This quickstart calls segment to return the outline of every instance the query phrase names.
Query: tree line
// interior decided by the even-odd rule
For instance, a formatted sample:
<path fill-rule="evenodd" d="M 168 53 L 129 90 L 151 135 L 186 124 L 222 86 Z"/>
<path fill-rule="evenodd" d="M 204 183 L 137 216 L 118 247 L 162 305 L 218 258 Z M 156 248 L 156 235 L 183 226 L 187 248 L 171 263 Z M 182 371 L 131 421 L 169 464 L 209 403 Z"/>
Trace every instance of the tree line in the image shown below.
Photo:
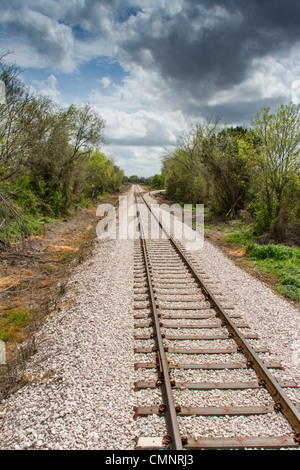
<path fill-rule="evenodd" d="M 168 197 L 178 202 L 204 204 L 210 212 L 227 220 L 247 214 L 253 221 L 258 235 L 267 233 L 276 241 L 291 240 L 300 244 L 300 104 L 289 103 L 281 106 L 272 113 L 269 108 L 262 108 L 251 120 L 251 128 L 222 126 L 219 119 L 213 122 L 210 120 L 194 125 L 191 130 L 182 134 L 174 147 L 166 149 L 162 157 L 162 173 L 165 178 L 165 185 Z"/>
<path fill-rule="evenodd" d="M 134 175 L 128 176 L 130 177 L 125 176 L 124 179 L 124 183 L 127 184 L 138 184 L 146 186 L 151 188 L 152 189 L 164 189 L 164 184 L 165 178 L 163 174 L 156 174 L 153 176 L 147 177 Z"/>
<path fill-rule="evenodd" d="M 4 242 L 12 233 L 25 234 L 46 218 L 64 217 L 69 214 L 70 209 L 85 205 L 90 201 L 95 201 L 106 193 L 120 188 L 123 182 L 124 172 L 108 157 L 102 152 L 101 146 L 105 143 L 103 133 L 106 124 L 89 103 L 79 106 L 72 104 L 66 108 L 57 105 L 48 97 L 37 95 L 23 84 L 19 65 L 7 63 L 5 53 L 0 57 L 0 79 L 5 86 L 5 98 L 0 105 L 0 237 Z"/>

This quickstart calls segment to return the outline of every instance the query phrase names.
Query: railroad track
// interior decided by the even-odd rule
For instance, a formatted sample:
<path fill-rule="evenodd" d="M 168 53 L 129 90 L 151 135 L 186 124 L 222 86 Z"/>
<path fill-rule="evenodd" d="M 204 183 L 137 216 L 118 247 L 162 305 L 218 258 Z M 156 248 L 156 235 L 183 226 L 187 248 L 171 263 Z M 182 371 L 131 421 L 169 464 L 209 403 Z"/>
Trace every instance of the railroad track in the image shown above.
<path fill-rule="evenodd" d="M 147 378 L 136 380 L 135 391 L 151 390 L 160 391 L 160 404 L 155 397 L 154 403 L 134 407 L 134 419 L 146 419 L 154 415 L 163 421 L 166 431 L 164 435 L 154 435 L 137 437 L 135 449 L 164 449 L 175 450 L 190 449 L 300 448 L 300 407 L 289 398 L 287 391 L 298 385 L 291 380 L 275 380 L 274 371 L 282 369 L 280 364 L 263 359 L 269 351 L 256 345 L 258 337 L 242 320 L 232 306 L 221 306 L 218 294 L 205 284 L 201 274 L 191 263 L 181 245 L 166 233 L 166 237 L 153 240 L 144 238 L 145 212 L 140 210 L 139 223 L 141 238 L 135 242 L 134 288 L 135 292 L 135 338 L 138 344 L 134 351 L 138 359 L 134 367 L 140 375 L 145 374 Z M 223 424 L 233 418 L 239 420 L 240 435 L 228 435 L 222 431 Z M 246 435 L 247 424 L 250 417 L 261 424 L 258 432 Z M 143 204 L 151 210 L 142 193 L 135 188 L 135 197 L 139 210 Z M 278 419 L 278 429 L 285 430 L 278 435 L 268 432 L 268 420 L 274 424 Z M 164 228 L 160 223 L 160 230 L 164 232 Z"/>

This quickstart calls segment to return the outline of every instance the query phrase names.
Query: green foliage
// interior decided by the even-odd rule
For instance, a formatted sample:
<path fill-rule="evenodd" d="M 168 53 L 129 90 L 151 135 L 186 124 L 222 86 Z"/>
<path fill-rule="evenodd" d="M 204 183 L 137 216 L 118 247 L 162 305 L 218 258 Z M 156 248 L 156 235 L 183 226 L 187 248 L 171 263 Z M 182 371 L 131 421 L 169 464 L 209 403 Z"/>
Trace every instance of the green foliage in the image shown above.
<path fill-rule="evenodd" d="M 280 260 L 295 261 L 300 263 L 300 249 L 298 249 L 280 244 L 276 245 L 272 244 L 264 245 L 259 245 L 255 243 L 248 243 L 247 250 L 250 256 L 260 260 L 263 259 L 271 259 Z"/>
<path fill-rule="evenodd" d="M 21 309 L 13 309 L 6 312 L 6 315 L 1 318 L 0 323 L 0 340 L 7 342 L 8 341 L 17 339 L 18 335 L 22 335 L 23 330 L 29 323 L 33 313 L 32 311 L 25 311 Z"/>
<path fill-rule="evenodd" d="M 245 230 L 241 232 L 233 232 L 228 234 L 225 238 L 226 241 L 233 243 L 247 244 L 249 241 L 256 238 L 256 235 L 253 234 L 253 231 L 249 230 Z"/>
<path fill-rule="evenodd" d="M 256 148 L 257 142 L 253 133 L 241 127 L 224 129 L 220 129 L 218 122 L 213 123 L 209 122 L 202 125 L 197 124 L 189 133 L 184 133 L 179 140 L 175 149 L 165 153 L 162 157 L 163 165 L 163 172 L 166 176 L 166 187 L 168 195 L 177 201 L 182 200 L 189 203 L 205 203 L 216 213 L 231 218 L 235 217 L 239 211 L 244 208 L 249 199 L 252 171 L 256 161 Z"/>
<path fill-rule="evenodd" d="M 9 324 L 13 324 L 18 327 L 24 327 L 29 324 L 30 316 L 29 312 L 25 312 L 21 310 L 17 310 L 7 316 L 6 323 Z"/>
<path fill-rule="evenodd" d="M 85 164 L 80 167 L 80 171 L 74 180 L 74 194 L 77 187 L 77 177 L 79 177 L 84 183 L 81 192 L 77 190 L 77 195 L 87 197 L 93 200 L 97 200 L 105 193 L 110 192 L 121 187 L 122 185 L 124 174 L 123 170 L 121 170 L 114 164 L 113 160 L 107 157 L 101 152 L 98 150 L 91 153 L 85 162 Z"/>
<path fill-rule="evenodd" d="M 132 175 L 128 177 L 126 176 L 125 175 L 123 179 L 124 183 L 142 184 L 141 185 L 149 186 L 151 182 L 151 178 L 144 177 L 142 176 L 140 177 L 136 175 Z"/>
<path fill-rule="evenodd" d="M 208 121 L 202 124 L 197 124 L 188 132 L 183 133 L 175 147 L 166 150 L 162 157 L 162 172 L 165 176 L 165 186 L 168 197 L 178 202 L 193 203 L 203 203 L 214 214 L 228 220 L 235 220 L 243 210 L 247 210 L 256 224 L 257 235 L 269 233 L 269 239 L 278 242 L 290 241 L 300 245 L 300 105 L 282 105 L 272 113 L 269 108 L 264 108 L 251 120 L 252 130 L 241 127 L 221 128 L 218 121 L 214 122 Z"/>
<path fill-rule="evenodd" d="M 290 247 L 283 245 L 275 245 L 271 244 L 265 245 L 260 245 L 253 243 L 249 243 L 247 247 L 248 254 L 250 258 L 256 260 L 259 267 L 273 274 L 277 277 L 278 281 L 277 289 L 279 293 L 293 300 L 300 302 L 300 249 Z"/>
<path fill-rule="evenodd" d="M 154 189 L 158 190 L 160 189 L 164 189 L 165 183 L 165 175 L 161 174 L 156 174 L 152 177 L 151 184 L 151 188 Z"/>
<path fill-rule="evenodd" d="M 65 109 L 58 107 L 48 98 L 37 96 L 27 89 L 19 78 L 20 71 L 19 66 L 8 64 L 0 56 L 0 79 L 4 81 L 6 86 L 6 104 L 0 106 L 0 238 L 7 241 L 12 236 L 26 236 L 30 231 L 39 229 L 45 218 L 62 217 L 67 216 L 71 208 L 88 206 L 90 200 L 96 200 L 104 194 L 120 188 L 123 182 L 124 174 L 112 160 L 99 151 L 99 147 L 104 143 L 103 132 L 105 124 L 102 118 L 98 115 L 90 104 L 79 106 L 72 105 Z"/>
<path fill-rule="evenodd" d="M 278 222 L 284 218 L 284 224 L 291 229 L 297 218 L 297 212 L 300 205 L 299 173 L 300 169 L 300 155 L 299 151 L 300 137 L 300 104 L 289 103 L 288 105 L 282 105 L 272 113 L 269 108 L 262 108 L 251 121 L 255 133 L 260 141 L 260 151 L 257 175 L 254 186 L 256 196 L 253 199 L 254 215 L 262 231 L 270 230 L 275 234 L 278 241 L 284 240 L 287 234 L 282 224 L 283 230 L 279 230 Z M 273 224 L 280 216 L 274 231 Z"/>

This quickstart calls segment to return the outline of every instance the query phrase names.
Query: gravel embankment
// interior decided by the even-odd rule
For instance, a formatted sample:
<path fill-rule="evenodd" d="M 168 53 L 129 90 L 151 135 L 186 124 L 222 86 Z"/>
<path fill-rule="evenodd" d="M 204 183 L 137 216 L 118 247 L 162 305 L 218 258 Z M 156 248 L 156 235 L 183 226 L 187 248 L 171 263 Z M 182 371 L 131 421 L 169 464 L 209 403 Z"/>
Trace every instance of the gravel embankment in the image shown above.
<path fill-rule="evenodd" d="M 81 265 L 69 282 L 69 290 L 64 301 L 71 300 L 72 304 L 50 319 L 37 337 L 37 352 L 28 365 L 27 375 L 33 382 L 0 404 L 1 433 L 0 440 L 0 448 L 38 448 L 61 449 L 125 448 L 130 446 L 132 409 L 134 372 L 132 303 L 133 243 L 129 241 L 116 241 L 112 240 L 99 244 L 93 258 Z"/>
<path fill-rule="evenodd" d="M 134 340 L 133 295 L 133 264 L 134 240 L 110 240 L 98 242 L 93 255 L 76 269 L 68 284 L 61 311 L 48 319 L 41 331 L 36 336 L 37 352 L 28 363 L 26 374 L 30 383 L 0 403 L 0 449 L 134 449 L 134 436 L 145 434 L 161 420 L 154 416 L 147 420 L 150 425 L 147 431 L 141 432 L 142 420 L 133 421 L 133 405 L 151 405 L 153 399 L 156 404 L 160 404 L 159 391 L 149 391 L 133 392 L 133 381 L 152 375 L 151 371 L 134 371 L 134 364 L 137 359 L 134 354 L 134 348 L 138 343 Z M 262 284 L 237 267 L 216 248 L 206 242 L 203 249 L 192 254 L 219 290 L 226 293 L 226 302 L 235 304 L 235 308 L 262 338 L 271 351 L 270 359 L 280 360 L 286 369 L 284 373 L 287 379 L 296 379 L 300 384 L 300 330 L 299 311 Z"/>

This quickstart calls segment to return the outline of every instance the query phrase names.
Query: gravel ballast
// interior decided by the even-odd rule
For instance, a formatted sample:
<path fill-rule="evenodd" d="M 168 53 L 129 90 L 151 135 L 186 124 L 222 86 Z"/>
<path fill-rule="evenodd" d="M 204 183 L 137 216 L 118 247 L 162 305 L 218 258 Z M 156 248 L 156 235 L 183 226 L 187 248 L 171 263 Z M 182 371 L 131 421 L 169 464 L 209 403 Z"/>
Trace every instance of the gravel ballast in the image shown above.
<path fill-rule="evenodd" d="M 165 435 L 164 420 L 157 416 L 149 417 L 144 429 L 143 419 L 133 420 L 133 407 L 162 403 L 159 390 L 134 392 L 134 381 L 149 377 L 153 378 L 153 370 L 134 370 L 134 363 L 138 360 L 133 348 L 147 343 L 134 341 L 133 297 L 134 240 L 98 240 L 92 256 L 76 268 L 67 286 L 61 311 L 49 317 L 42 329 L 36 335 L 37 353 L 29 360 L 25 374 L 29 383 L 0 403 L 0 449 L 112 449 L 129 450 L 134 449 L 136 436 L 147 435 Z M 236 266 L 214 246 L 205 240 L 203 248 L 191 255 L 219 291 L 226 293 L 225 302 L 235 304 L 235 309 L 263 340 L 261 343 L 272 351 L 268 359 L 280 361 L 285 368 L 280 374 L 280 378 L 293 379 L 300 385 L 300 330 L 299 311 L 269 288 Z M 193 420 L 186 418 L 183 425 L 186 434 L 193 428 Z M 238 429 L 240 419 L 228 420 L 228 426 Z M 299 392 L 291 390 L 291 396 L 300 401 Z M 253 417 L 248 420 L 255 427 L 259 426 Z M 202 419 L 197 417 L 196 422 L 200 423 Z M 211 418 L 211 428 L 215 421 Z M 279 424 L 274 421 L 274 429 Z"/>

